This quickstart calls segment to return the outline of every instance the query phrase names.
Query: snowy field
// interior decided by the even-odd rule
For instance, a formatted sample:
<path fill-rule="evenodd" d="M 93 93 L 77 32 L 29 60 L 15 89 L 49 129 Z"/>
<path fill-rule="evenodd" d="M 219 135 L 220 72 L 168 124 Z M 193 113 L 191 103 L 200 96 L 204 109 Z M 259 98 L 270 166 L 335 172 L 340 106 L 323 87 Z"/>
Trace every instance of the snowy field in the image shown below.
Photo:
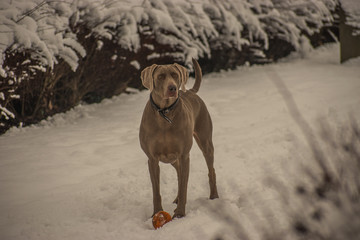
<path fill-rule="evenodd" d="M 315 128 L 319 117 L 324 117 L 337 124 L 347 121 L 349 112 L 359 121 L 360 117 L 360 60 L 356 59 L 343 65 L 339 64 L 338 45 L 331 45 L 317 50 L 304 59 L 294 59 L 281 63 L 265 66 L 242 67 L 234 71 L 205 75 L 199 94 L 207 105 L 214 123 L 215 164 L 220 198 L 214 201 L 208 200 L 209 192 L 206 164 L 199 149 L 194 145 L 191 154 L 191 164 L 186 217 L 173 221 L 157 231 L 153 229 L 150 218 L 152 211 L 152 193 L 146 158 L 139 145 L 138 134 L 142 112 L 149 95 L 148 91 L 112 98 L 93 105 L 81 105 L 66 113 L 57 115 L 35 126 L 11 130 L 0 138 L 0 239 L 9 240 L 31 239 L 35 240 L 150 239 L 213 239 L 217 236 L 234 237 L 231 230 L 214 210 L 221 207 L 222 211 L 235 217 L 253 239 L 257 238 L 262 225 L 267 225 L 265 217 L 282 229 L 286 228 L 287 220 L 279 199 L 278 189 L 267 182 L 269 178 L 276 179 L 289 185 L 302 175 L 297 166 L 311 164 L 308 147 L 298 127 L 291 117 L 282 98 L 267 75 L 270 69 L 275 70 L 288 87 L 306 120 Z M 172 202 L 177 192 L 176 172 L 170 165 L 161 164 L 161 189 L 164 210 L 172 214 L 175 206 Z M 188 88 L 192 87 L 193 81 L 189 81 Z M 260 216 L 255 223 L 254 216 Z"/>

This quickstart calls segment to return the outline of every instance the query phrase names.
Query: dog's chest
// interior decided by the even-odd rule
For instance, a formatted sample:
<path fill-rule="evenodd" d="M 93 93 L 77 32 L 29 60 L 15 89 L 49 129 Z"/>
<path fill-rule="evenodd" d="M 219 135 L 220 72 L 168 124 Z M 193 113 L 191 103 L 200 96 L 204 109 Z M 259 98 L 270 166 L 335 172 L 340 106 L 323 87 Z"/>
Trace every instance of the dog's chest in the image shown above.
<path fill-rule="evenodd" d="M 192 134 L 189 134 L 184 131 L 176 131 L 178 130 L 170 131 L 164 131 L 160 130 L 152 133 L 152 140 L 149 147 L 150 147 L 153 156 L 157 159 L 162 162 L 168 163 L 172 163 L 179 158 L 181 154 L 185 152 L 189 152 L 192 145 Z"/>
<path fill-rule="evenodd" d="M 181 157 L 184 153 L 188 153 L 190 151 L 192 144 L 193 132 L 193 128 L 188 125 L 183 126 L 177 124 L 177 120 L 170 124 L 163 119 L 160 120 L 164 122 L 164 126 L 160 126 L 155 122 L 152 123 L 150 128 L 144 128 L 140 130 L 141 136 L 141 144 L 143 149 L 147 154 L 148 156 L 156 159 L 162 162 L 167 163 L 172 163 Z"/>
<path fill-rule="evenodd" d="M 193 119 L 190 109 L 181 102 L 179 102 L 179 106 L 168 114 L 166 115 L 172 121 L 171 123 L 162 117 L 159 113 L 154 111 L 150 104 L 145 110 L 140 129 L 140 140 L 141 146 L 144 151 L 150 158 L 154 158 L 162 162 L 168 163 L 172 163 L 178 159 L 183 155 L 189 153 L 192 145 L 194 128 Z"/>

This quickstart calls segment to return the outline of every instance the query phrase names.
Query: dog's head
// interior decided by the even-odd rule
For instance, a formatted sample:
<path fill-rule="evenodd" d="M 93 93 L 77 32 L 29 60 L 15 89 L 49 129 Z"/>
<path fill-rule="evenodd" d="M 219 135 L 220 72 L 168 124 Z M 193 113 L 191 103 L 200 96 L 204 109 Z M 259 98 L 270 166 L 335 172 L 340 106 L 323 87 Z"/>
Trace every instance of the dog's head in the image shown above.
<path fill-rule="evenodd" d="M 186 91 L 185 86 L 187 82 L 188 78 L 188 72 L 186 68 L 180 65 L 175 63 L 170 65 L 158 65 L 154 64 L 150 67 L 146 67 L 141 73 L 142 84 L 148 89 L 152 92 L 155 92 L 164 99 L 177 98 L 179 89 L 185 92 Z"/>

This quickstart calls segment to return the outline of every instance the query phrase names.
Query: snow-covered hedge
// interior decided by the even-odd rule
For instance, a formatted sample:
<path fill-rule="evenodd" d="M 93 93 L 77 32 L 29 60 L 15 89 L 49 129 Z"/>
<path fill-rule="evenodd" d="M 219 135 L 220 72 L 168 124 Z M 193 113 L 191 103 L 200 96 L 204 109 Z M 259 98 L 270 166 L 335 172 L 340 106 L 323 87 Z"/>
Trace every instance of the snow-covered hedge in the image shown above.
<path fill-rule="evenodd" d="M 354 29 L 353 35 L 360 35 L 360 2 L 357 0 L 340 0 L 341 8 L 345 11 L 346 17 L 346 24 L 352 26 Z"/>
<path fill-rule="evenodd" d="M 83 100 L 107 97 L 123 92 L 127 85 L 140 87 L 138 77 L 141 69 L 154 62 L 162 63 L 175 61 L 186 65 L 191 69 L 191 58 L 200 59 L 206 71 L 233 66 L 247 61 L 251 63 L 269 62 L 284 54 L 276 53 L 279 44 L 288 51 L 299 51 L 309 47 L 309 38 L 326 25 L 331 25 L 333 21 L 331 11 L 337 6 L 337 0 L 203 0 L 196 1 L 186 0 L 117 0 L 76 0 L 51 1 L 47 0 L 6 0 L 0 2 L 0 128 L 6 128 L 10 125 L 33 122 L 57 112 L 66 110 Z M 229 65 L 219 63 L 218 58 L 234 62 Z"/>

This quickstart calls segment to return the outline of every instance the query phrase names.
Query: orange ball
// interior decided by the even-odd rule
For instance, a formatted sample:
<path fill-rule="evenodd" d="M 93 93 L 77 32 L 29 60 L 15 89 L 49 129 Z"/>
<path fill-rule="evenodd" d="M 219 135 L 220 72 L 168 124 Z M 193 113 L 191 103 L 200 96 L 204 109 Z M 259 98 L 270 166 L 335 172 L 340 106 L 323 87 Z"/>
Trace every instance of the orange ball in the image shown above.
<path fill-rule="evenodd" d="M 170 222 L 172 219 L 171 215 L 168 213 L 164 211 L 158 211 L 153 217 L 152 222 L 155 229 L 157 229 L 161 227 L 168 222 Z"/>

